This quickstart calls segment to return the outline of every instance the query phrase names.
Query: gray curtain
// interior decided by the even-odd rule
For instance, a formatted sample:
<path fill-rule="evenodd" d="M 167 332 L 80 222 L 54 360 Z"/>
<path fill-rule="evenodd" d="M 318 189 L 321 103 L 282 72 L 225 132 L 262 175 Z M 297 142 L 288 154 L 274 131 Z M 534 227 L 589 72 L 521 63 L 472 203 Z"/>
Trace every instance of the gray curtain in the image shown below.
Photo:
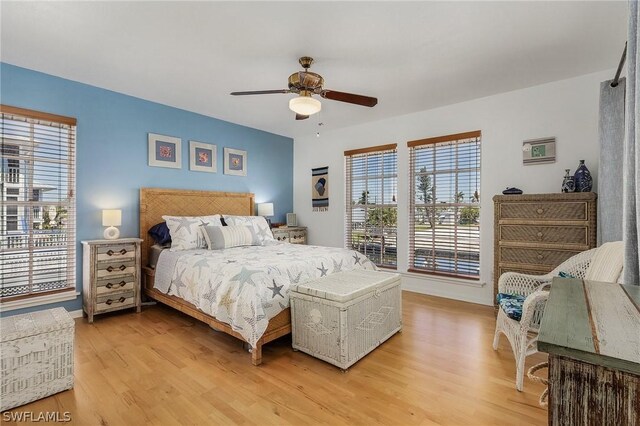
<path fill-rule="evenodd" d="M 622 225 L 622 219 L 623 215 L 620 207 L 623 203 L 623 169 L 619 166 L 623 164 L 625 132 L 625 92 L 626 82 L 623 77 L 615 87 L 610 86 L 613 80 L 601 82 L 600 93 L 599 128 L 600 150 L 598 177 L 598 245 L 606 242 L 623 240 Z"/>
<path fill-rule="evenodd" d="M 623 229 L 625 248 L 624 271 L 624 283 L 640 285 L 639 233 L 638 229 L 640 217 L 640 157 L 637 144 L 640 139 L 640 118 L 638 86 L 640 82 L 638 71 L 640 60 L 638 49 L 640 38 L 638 31 L 638 23 L 640 19 L 640 12 L 637 1 L 631 0 L 629 4 L 629 20 L 627 58 L 626 116 L 626 128 L 624 156 L 624 192 L 623 215 Z"/>

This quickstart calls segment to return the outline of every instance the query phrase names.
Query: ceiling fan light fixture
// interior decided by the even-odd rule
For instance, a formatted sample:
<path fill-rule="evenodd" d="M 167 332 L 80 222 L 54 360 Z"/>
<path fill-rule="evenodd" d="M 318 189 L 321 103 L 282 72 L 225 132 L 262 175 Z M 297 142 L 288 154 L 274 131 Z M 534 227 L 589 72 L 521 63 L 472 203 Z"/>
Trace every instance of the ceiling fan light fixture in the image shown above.
<path fill-rule="evenodd" d="M 289 109 L 298 114 L 308 116 L 318 113 L 321 109 L 321 102 L 309 96 L 297 96 L 299 97 L 292 98 L 289 102 Z"/>

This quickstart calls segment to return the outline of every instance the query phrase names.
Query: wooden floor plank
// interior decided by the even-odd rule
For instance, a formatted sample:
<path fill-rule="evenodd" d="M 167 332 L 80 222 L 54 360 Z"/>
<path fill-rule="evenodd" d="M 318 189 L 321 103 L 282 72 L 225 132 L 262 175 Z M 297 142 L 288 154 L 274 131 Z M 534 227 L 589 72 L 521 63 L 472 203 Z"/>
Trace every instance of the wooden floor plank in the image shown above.
<path fill-rule="evenodd" d="M 264 346 L 263 365 L 254 367 L 239 341 L 164 306 L 145 307 L 141 314 L 123 313 L 102 316 L 90 325 L 83 319 L 76 320 L 75 389 L 11 410 L 15 412 L 70 411 L 73 425 L 278 424 L 370 425 L 374 424 L 423 425 L 546 424 L 547 412 L 536 404 L 543 386 L 525 380 L 525 392 L 515 391 L 515 362 L 506 338 L 502 338 L 499 351 L 493 351 L 491 346 L 495 322 L 493 308 L 405 292 L 403 296 L 403 333 L 398 334 L 343 373 L 338 368 L 302 353 L 292 351 L 290 336 Z M 528 366 L 546 359 L 545 354 L 537 354 L 526 361 Z"/>

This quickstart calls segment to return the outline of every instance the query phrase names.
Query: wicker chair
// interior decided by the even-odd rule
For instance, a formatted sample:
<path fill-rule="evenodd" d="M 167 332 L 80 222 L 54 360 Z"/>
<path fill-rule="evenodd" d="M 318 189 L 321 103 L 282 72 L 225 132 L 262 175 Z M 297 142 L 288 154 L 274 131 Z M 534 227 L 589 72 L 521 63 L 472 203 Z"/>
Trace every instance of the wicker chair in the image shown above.
<path fill-rule="evenodd" d="M 516 361 L 517 372 L 516 377 L 516 389 L 522 392 L 525 362 L 526 357 L 537 352 L 537 336 L 549 292 L 549 288 L 553 278 L 559 276 L 560 271 L 577 278 L 609 281 L 611 277 L 603 278 L 588 272 L 595 254 L 601 248 L 596 248 L 581 253 L 572 257 L 547 274 L 540 276 L 528 275 L 511 272 L 504 273 L 499 279 L 498 286 L 499 293 L 514 294 L 526 297 L 522 309 L 522 315 L 520 321 L 509 318 L 503 309 L 499 308 L 496 324 L 496 328 L 493 343 L 494 350 L 498 349 L 500 333 L 504 333 L 511 345 Z M 622 244 L 618 242 L 608 244 Z"/>

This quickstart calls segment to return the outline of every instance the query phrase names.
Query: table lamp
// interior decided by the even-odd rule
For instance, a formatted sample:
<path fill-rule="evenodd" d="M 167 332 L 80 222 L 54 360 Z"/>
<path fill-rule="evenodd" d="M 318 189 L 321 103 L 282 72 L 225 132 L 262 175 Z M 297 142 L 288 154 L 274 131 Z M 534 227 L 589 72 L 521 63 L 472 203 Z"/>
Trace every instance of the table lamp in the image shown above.
<path fill-rule="evenodd" d="M 259 203 L 258 205 L 257 203 L 258 215 L 260 216 L 264 216 L 267 221 L 271 228 L 271 224 L 270 219 L 266 218 L 274 216 L 274 207 L 273 203 Z"/>
<path fill-rule="evenodd" d="M 121 226 L 121 210 L 117 209 L 108 209 L 106 210 L 102 210 L 102 220 L 103 226 L 107 227 L 104 232 L 104 238 L 109 240 L 118 239 L 120 235 L 120 232 L 117 226 Z"/>

